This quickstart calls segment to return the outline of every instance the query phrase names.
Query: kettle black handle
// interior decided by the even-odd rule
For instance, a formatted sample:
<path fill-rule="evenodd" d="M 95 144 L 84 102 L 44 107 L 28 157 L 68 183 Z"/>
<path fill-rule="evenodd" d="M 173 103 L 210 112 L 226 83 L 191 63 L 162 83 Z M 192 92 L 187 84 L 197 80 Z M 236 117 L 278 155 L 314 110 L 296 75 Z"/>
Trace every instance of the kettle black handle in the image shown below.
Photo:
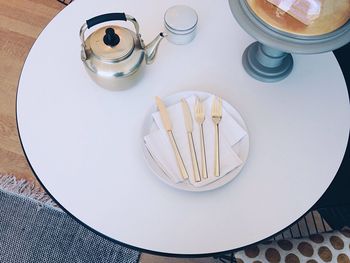
<path fill-rule="evenodd" d="M 86 30 L 92 27 L 97 24 L 109 21 L 116 20 L 128 21 L 132 22 L 134 26 L 136 31 L 136 35 L 141 43 L 143 43 L 139 31 L 139 25 L 136 19 L 133 17 L 124 13 L 109 13 L 101 15 L 92 18 L 88 20 L 81 26 L 79 34 L 80 35 L 82 51 L 81 49 L 81 58 L 84 62 L 87 58 L 87 56 L 85 48 L 85 38 L 84 34 Z"/>
<path fill-rule="evenodd" d="M 127 21 L 127 17 L 126 17 L 125 13 L 108 13 L 106 14 L 100 15 L 92 18 L 86 21 L 87 27 L 88 29 L 98 24 L 109 21 L 118 20 Z"/>

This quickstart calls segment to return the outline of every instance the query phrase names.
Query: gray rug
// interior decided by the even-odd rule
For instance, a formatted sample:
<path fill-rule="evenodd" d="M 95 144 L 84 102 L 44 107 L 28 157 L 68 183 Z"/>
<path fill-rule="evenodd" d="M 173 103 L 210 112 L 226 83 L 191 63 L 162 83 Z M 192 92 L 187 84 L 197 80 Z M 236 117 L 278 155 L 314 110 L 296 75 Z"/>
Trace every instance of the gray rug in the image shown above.
<path fill-rule="evenodd" d="M 59 263 L 64 262 L 71 263 L 132 263 L 139 262 L 140 252 L 126 248 L 105 239 L 99 236 L 78 223 L 68 215 L 58 208 L 48 196 L 33 185 L 24 181 L 17 181 L 14 177 L 8 176 L 0 176 L 0 263 Z"/>

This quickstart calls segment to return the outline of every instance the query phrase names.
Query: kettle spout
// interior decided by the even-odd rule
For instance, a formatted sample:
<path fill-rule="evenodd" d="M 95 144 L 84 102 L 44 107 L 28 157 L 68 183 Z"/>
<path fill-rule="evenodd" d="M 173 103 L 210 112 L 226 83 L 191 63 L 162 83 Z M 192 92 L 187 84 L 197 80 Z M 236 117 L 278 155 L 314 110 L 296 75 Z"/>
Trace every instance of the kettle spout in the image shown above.
<path fill-rule="evenodd" d="M 161 32 L 154 40 L 147 45 L 146 44 L 145 50 L 146 60 L 146 64 L 151 64 L 154 60 L 158 50 L 159 45 L 162 40 L 165 36 L 165 34 Z"/>

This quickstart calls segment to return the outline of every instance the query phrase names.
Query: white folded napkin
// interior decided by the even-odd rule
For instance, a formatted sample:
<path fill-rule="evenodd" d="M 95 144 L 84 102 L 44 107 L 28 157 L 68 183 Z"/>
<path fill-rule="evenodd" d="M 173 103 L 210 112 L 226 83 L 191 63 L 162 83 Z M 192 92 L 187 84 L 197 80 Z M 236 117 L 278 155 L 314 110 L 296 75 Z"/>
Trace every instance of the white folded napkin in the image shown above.
<path fill-rule="evenodd" d="M 241 127 L 225 109 L 223 104 L 223 110 L 222 119 L 219 125 L 220 147 L 220 177 L 214 177 L 214 147 L 215 143 L 214 136 L 214 125 L 211 118 L 211 107 L 214 96 L 210 96 L 203 102 L 205 110 L 205 120 L 203 124 L 208 177 L 206 180 L 202 178 L 201 182 L 195 182 L 193 175 L 192 163 L 188 140 L 181 103 L 179 102 L 167 108 L 172 124 L 173 132 L 176 142 L 188 173 L 190 183 L 195 187 L 200 187 L 211 183 L 221 178 L 239 166 L 243 163 L 231 147 L 237 143 L 248 133 Z M 159 129 L 150 133 L 144 137 L 145 144 L 150 153 L 164 173 L 175 183 L 179 183 L 184 181 L 178 168 L 175 156 L 166 131 L 163 126 L 159 111 L 152 114 L 154 120 Z M 195 121 L 194 112 L 196 96 L 191 96 L 186 99 L 191 111 L 193 122 L 193 138 L 199 166 L 201 169 L 200 129 L 198 124 Z"/>

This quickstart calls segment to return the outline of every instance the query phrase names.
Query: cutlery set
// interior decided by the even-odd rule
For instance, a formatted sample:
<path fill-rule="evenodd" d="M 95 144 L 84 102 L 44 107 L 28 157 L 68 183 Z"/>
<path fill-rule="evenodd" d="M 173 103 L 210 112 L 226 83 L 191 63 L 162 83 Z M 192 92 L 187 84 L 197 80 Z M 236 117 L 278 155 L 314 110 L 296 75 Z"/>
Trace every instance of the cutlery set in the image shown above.
<path fill-rule="evenodd" d="M 181 103 L 184 121 L 191 159 L 192 165 L 192 175 L 195 182 L 199 182 L 208 178 L 205 144 L 203 126 L 205 119 L 205 111 L 203 103 L 200 99 L 197 98 L 194 109 L 194 118 L 199 128 L 200 144 L 200 148 L 201 168 L 199 167 L 197 155 L 193 138 L 193 120 L 190 108 L 186 100 L 182 98 Z M 163 101 L 158 97 L 156 97 L 156 104 L 160 113 L 161 119 L 163 126 L 166 131 L 174 153 L 179 171 L 184 180 L 189 179 L 189 174 L 187 170 L 173 134 L 173 127 L 166 107 Z M 214 125 L 215 136 L 214 145 L 214 176 L 218 177 L 220 174 L 219 135 L 219 124 L 222 118 L 222 102 L 221 98 L 215 97 L 212 104 L 211 113 L 212 121 Z"/>

